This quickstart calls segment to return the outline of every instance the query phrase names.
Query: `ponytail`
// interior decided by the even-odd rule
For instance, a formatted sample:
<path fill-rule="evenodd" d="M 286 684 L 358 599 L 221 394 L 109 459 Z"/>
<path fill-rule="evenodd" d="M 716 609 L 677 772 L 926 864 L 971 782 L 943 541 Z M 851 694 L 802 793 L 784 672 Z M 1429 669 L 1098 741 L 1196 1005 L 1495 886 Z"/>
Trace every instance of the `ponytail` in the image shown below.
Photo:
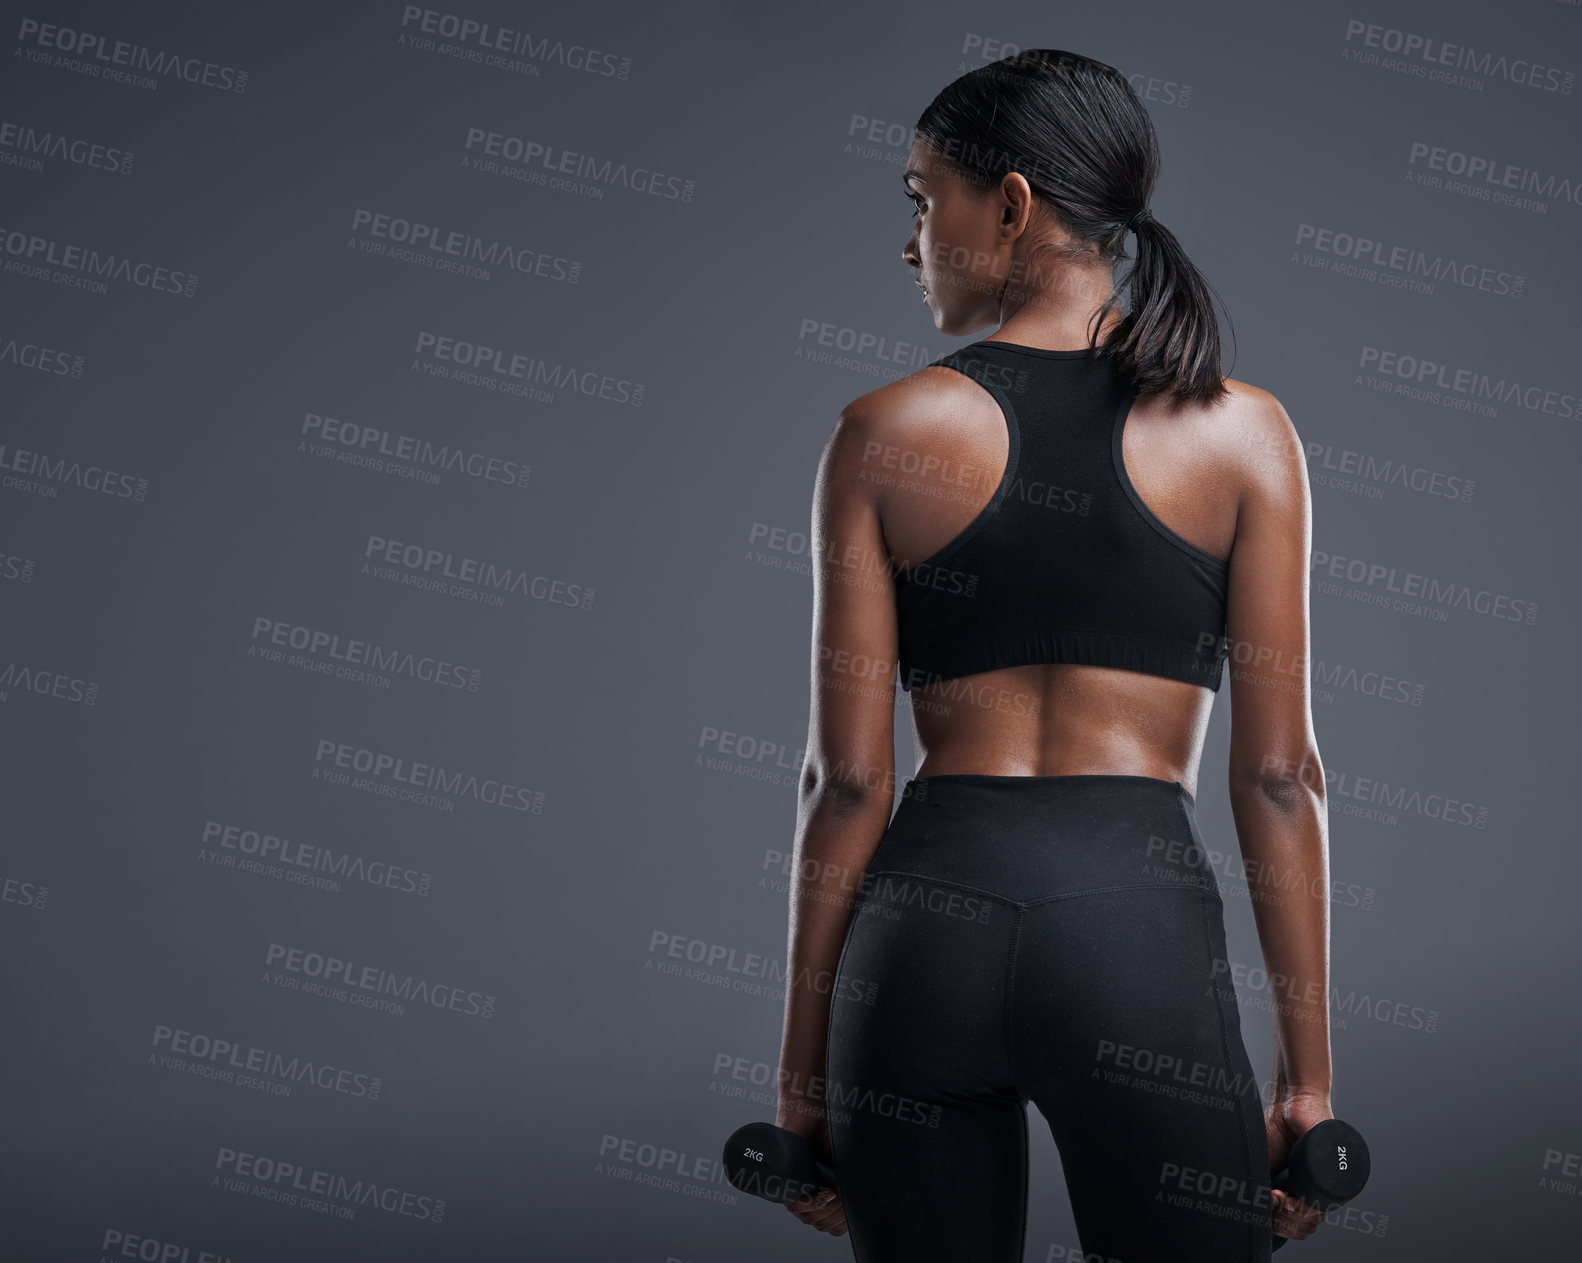
<path fill-rule="evenodd" d="M 1130 314 L 1112 330 L 1104 345 L 1103 352 L 1114 355 L 1123 372 L 1140 393 L 1165 392 L 1182 401 L 1212 403 L 1228 395 L 1221 373 L 1221 343 L 1211 287 L 1183 250 L 1177 238 L 1145 209 L 1130 221 L 1137 243 L 1135 259 L 1122 284 L 1129 297 Z M 1117 301 L 1119 291 L 1104 304 L 1095 323 L 1100 323 Z"/>
<path fill-rule="evenodd" d="M 1078 240 L 1112 261 L 1122 258 L 1126 230 L 1135 230 L 1138 252 L 1123 282 L 1097 313 L 1095 328 L 1127 292 L 1129 311 L 1095 352 L 1112 355 L 1140 392 L 1162 392 L 1184 401 L 1212 402 L 1228 394 L 1221 377 L 1221 345 L 1211 287 L 1188 258 L 1178 239 L 1146 210 L 1159 169 L 1158 142 L 1149 116 L 1127 79 L 1113 66 L 1063 50 L 1025 50 L 969 71 L 944 87 L 919 118 L 915 130 L 951 165 L 978 188 L 993 185 L 1016 170 Z"/>

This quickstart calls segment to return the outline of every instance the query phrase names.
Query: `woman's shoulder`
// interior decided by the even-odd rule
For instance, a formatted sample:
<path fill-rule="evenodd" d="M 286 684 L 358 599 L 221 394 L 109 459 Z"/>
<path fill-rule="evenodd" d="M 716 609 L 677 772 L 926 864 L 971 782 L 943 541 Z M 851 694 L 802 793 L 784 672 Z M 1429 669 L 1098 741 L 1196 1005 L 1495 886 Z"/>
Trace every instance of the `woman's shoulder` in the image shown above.
<path fill-rule="evenodd" d="M 1305 461 L 1301 439 L 1289 414 L 1279 398 L 1266 389 L 1230 378 L 1223 378 L 1228 394 L 1224 404 L 1221 428 L 1233 451 L 1252 458 L 1250 471 L 1264 474 L 1302 472 Z"/>
<path fill-rule="evenodd" d="M 936 362 L 920 368 L 857 397 L 843 409 L 843 414 L 874 424 L 907 420 L 957 407 L 961 401 L 984 393 L 969 377 L 950 367 Z"/>
<path fill-rule="evenodd" d="M 837 428 L 866 446 L 912 446 L 949 436 L 964 437 L 980 427 L 991 433 L 1004 428 L 999 405 L 992 396 L 968 376 L 938 363 L 926 365 L 855 398 L 842 409 Z"/>
<path fill-rule="evenodd" d="M 1188 404 L 1177 418 L 1180 423 L 1176 442 L 1198 452 L 1219 476 L 1219 485 L 1245 505 L 1251 500 L 1288 507 L 1299 505 L 1307 496 L 1306 452 L 1296 426 L 1280 399 L 1269 390 L 1225 376 L 1222 380 L 1227 393 L 1212 404 Z M 1163 428 L 1174 428 L 1162 415 Z"/>
<path fill-rule="evenodd" d="M 1225 376 L 1222 380 L 1228 392 L 1227 401 L 1230 407 L 1247 415 L 1243 419 L 1267 421 L 1284 415 L 1284 409 L 1278 398 L 1270 391 L 1252 384 Z"/>
<path fill-rule="evenodd" d="M 969 377 L 937 364 L 928 364 L 852 400 L 840 412 L 830 447 L 842 455 L 842 463 L 854 468 L 895 467 L 916 463 L 928 467 L 950 457 L 962 461 L 983 445 L 1005 442 L 1005 420 L 994 397 Z"/>
<path fill-rule="evenodd" d="M 1267 472 L 1272 464 L 1301 464 L 1301 441 L 1286 408 L 1272 392 L 1241 380 L 1223 377 L 1226 393 L 1212 403 L 1174 401 L 1160 394 L 1144 396 L 1131 409 L 1139 428 L 1173 436 L 1172 440 L 1212 454 L 1216 465 L 1246 468 L 1248 473 Z"/>

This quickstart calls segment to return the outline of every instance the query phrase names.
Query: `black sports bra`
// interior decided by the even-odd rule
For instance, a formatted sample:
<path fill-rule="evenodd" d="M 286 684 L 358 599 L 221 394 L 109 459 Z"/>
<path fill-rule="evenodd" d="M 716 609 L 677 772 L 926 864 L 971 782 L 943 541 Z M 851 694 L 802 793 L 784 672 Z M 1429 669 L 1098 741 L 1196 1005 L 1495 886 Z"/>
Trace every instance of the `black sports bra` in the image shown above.
<path fill-rule="evenodd" d="M 957 536 L 928 558 L 896 572 L 899 670 L 902 690 L 1004 667 L 1037 663 L 1078 663 L 1133 670 L 1219 689 L 1226 652 L 1227 564 L 1177 535 L 1147 508 L 1126 473 L 1121 449 L 1125 420 L 1138 392 L 1121 376 L 1112 358 L 1083 350 L 1056 351 L 981 340 L 931 363 L 958 370 L 983 385 L 1000 404 L 1010 436 L 1006 468 L 993 498 Z"/>

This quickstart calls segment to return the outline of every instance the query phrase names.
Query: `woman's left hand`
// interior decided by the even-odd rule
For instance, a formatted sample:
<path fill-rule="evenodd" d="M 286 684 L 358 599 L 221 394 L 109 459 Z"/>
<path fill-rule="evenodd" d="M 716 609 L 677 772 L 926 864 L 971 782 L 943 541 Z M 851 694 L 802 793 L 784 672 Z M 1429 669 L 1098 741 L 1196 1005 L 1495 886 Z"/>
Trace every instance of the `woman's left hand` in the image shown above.
<path fill-rule="evenodd" d="M 787 1207 L 801 1222 L 837 1237 L 845 1235 L 847 1229 L 846 1218 L 839 1193 L 835 1188 L 827 1188 L 791 1203 L 786 1203 Z"/>
<path fill-rule="evenodd" d="M 794 1202 L 786 1203 L 787 1209 L 803 1223 L 834 1236 L 845 1235 L 847 1228 L 846 1217 L 838 1190 L 832 1187 L 819 1190 Z M 799 1109 L 782 1101 L 775 1124 L 807 1139 L 820 1159 L 833 1166 L 828 1120 L 821 1108 L 810 1108 L 805 1104 Z"/>
<path fill-rule="evenodd" d="M 1328 1097 L 1321 1094 L 1279 1094 L 1266 1106 L 1265 1119 L 1272 1173 L 1283 1169 L 1296 1139 L 1319 1122 L 1334 1117 Z M 1304 1240 L 1311 1236 L 1323 1222 L 1324 1216 L 1320 1210 L 1281 1190 L 1272 1189 L 1273 1233 L 1291 1240 Z"/>

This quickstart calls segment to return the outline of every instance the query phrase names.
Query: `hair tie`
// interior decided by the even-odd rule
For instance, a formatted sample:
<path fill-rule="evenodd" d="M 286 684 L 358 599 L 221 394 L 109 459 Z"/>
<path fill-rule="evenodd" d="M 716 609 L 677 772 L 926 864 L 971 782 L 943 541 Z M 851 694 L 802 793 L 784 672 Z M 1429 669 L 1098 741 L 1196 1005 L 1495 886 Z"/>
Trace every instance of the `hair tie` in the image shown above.
<path fill-rule="evenodd" d="M 1135 226 L 1145 221 L 1150 221 L 1155 218 L 1149 208 L 1144 207 L 1133 215 L 1123 226 L 1123 232 L 1135 230 Z"/>

